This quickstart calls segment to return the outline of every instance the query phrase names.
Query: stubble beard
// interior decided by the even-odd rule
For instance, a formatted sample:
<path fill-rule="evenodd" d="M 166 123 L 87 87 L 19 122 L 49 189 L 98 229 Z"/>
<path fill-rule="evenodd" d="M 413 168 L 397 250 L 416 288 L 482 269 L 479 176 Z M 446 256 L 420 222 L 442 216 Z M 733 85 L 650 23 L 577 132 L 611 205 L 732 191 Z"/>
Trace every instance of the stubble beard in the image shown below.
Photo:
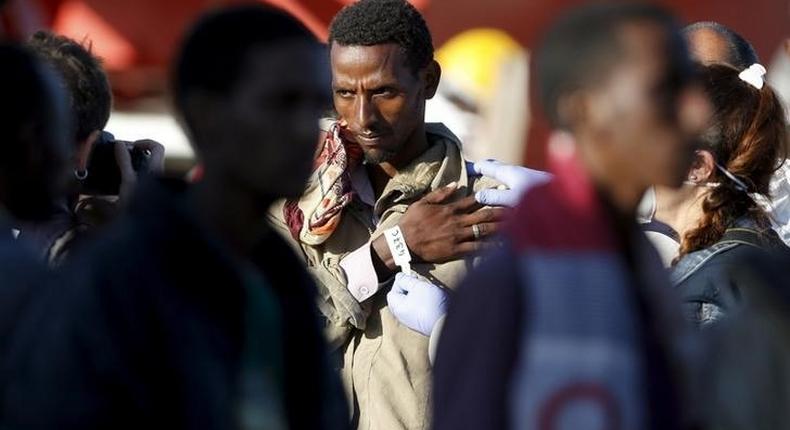
<path fill-rule="evenodd" d="M 380 164 L 389 161 L 397 154 L 393 151 L 389 151 L 377 149 L 373 150 L 363 150 L 364 156 L 364 160 L 365 164 L 374 165 Z"/>

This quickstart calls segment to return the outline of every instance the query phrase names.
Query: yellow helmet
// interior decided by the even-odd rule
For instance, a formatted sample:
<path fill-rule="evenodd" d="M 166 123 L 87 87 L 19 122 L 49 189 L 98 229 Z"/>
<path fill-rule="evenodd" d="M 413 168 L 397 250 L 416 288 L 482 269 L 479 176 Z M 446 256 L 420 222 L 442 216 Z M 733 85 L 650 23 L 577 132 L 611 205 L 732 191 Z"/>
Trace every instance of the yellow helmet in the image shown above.
<path fill-rule="evenodd" d="M 442 81 L 478 101 L 485 100 L 495 89 L 500 68 L 505 62 L 514 57 L 524 55 L 524 50 L 520 44 L 503 31 L 491 28 L 478 28 L 465 31 L 453 37 L 437 50 L 436 57 L 442 68 Z"/>

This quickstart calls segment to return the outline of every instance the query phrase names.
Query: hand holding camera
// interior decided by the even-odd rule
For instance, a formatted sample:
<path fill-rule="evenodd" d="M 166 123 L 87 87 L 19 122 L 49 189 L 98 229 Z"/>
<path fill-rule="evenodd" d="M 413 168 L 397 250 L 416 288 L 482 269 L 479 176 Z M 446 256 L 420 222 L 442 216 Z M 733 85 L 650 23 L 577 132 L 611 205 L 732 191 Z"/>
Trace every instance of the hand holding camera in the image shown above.
<path fill-rule="evenodd" d="M 135 185 L 139 176 L 151 173 L 162 173 L 164 164 L 164 146 L 152 140 L 140 140 L 133 142 L 116 140 L 113 135 L 107 132 L 102 132 L 93 147 L 88 165 L 87 175 L 81 184 L 81 193 L 91 195 L 109 195 L 128 196 Z"/>

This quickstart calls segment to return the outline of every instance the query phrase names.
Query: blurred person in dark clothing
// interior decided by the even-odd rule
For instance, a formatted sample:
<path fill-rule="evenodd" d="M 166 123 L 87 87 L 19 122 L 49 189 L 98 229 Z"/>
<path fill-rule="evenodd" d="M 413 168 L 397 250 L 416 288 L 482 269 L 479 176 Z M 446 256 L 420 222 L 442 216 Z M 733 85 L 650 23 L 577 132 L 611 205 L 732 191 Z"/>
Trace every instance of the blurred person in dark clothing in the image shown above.
<path fill-rule="evenodd" d="M 65 137 L 69 129 L 65 96 L 58 86 L 56 74 L 41 64 L 29 50 L 13 45 L 0 44 L 0 137 L 0 389 L 6 380 L 5 360 L 7 347 L 11 334 L 30 303 L 34 300 L 46 278 L 46 268 L 39 262 L 31 248 L 24 241 L 14 239 L 11 226 L 20 221 L 38 221 L 50 214 L 52 201 L 64 194 L 71 149 Z"/>
<path fill-rule="evenodd" d="M 137 181 L 137 177 L 130 154 L 147 154 L 146 162 L 142 169 L 153 172 L 161 172 L 165 147 L 150 140 L 131 142 L 116 141 L 109 133 L 103 131 L 109 118 L 112 105 L 112 94 L 108 80 L 99 58 L 94 56 L 89 47 L 69 38 L 40 30 L 25 44 L 61 75 L 64 88 L 68 97 L 74 130 L 70 138 L 75 148 L 72 189 L 69 196 L 60 200 L 54 207 L 53 212 L 45 221 L 20 225 L 20 236 L 33 243 L 46 261 L 53 265 L 61 264 L 72 249 L 91 237 L 96 229 L 108 223 L 116 215 L 119 197 L 128 199 Z M 118 172 L 113 175 L 104 173 L 108 170 Z M 97 195 L 101 189 L 108 195 Z"/>
<path fill-rule="evenodd" d="M 529 190 L 515 212 L 504 250 L 491 254 L 479 270 L 472 272 L 451 302 L 436 356 L 434 425 L 437 430 L 465 428 L 675 429 L 685 425 L 683 359 L 675 354 L 683 325 L 679 303 L 669 287 L 657 256 L 635 224 L 635 213 L 640 199 L 650 185 L 680 186 L 692 160 L 694 136 L 703 129 L 710 109 L 699 88 L 695 86 L 688 52 L 675 20 L 660 8 L 641 4 L 622 3 L 585 6 L 570 13 L 552 27 L 536 57 L 542 105 L 554 126 L 562 131 L 550 143 L 550 163 L 556 175 L 552 182 Z"/>
<path fill-rule="evenodd" d="M 86 253 L 76 257 L 63 269 L 73 277 L 72 288 L 51 289 L 49 302 L 17 338 L 13 359 L 15 379 L 5 394 L 7 424 L 13 428 L 78 428 L 333 429 L 347 426 L 346 407 L 339 381 L 330 367 L 315 308 L 315 287 L 298 259 L 266 222 L 266 208 L 277 198 L 299 196 L 310 171 L 317 135 L 319 114 L 328 105 L 328 67 L 326 52 L 304 26 L 285 13 L 262 6 L 246 6 L 220 10 L 201 19 L 188 35 L 174 67 L 174 100 L 206 173 L 200 183 L 191 187 L 180 180 L 146 179 L 119 222 Z"/>

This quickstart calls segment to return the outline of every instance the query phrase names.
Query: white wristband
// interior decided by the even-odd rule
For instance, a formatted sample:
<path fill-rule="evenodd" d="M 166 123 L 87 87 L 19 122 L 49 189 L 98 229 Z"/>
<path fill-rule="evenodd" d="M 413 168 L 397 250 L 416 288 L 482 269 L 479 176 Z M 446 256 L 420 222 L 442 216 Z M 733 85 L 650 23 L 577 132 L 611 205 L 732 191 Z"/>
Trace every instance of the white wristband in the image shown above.
<path fill-rule="evenodd" d="M 393 258 L 396 265 L 400 266 L 404 274 L 411 274 L 410 261 L 411 263 L 411 256 L 406 243 L 405 239 L 399 226 L 395 226 L 384 231 L 384 235 Z"/>

